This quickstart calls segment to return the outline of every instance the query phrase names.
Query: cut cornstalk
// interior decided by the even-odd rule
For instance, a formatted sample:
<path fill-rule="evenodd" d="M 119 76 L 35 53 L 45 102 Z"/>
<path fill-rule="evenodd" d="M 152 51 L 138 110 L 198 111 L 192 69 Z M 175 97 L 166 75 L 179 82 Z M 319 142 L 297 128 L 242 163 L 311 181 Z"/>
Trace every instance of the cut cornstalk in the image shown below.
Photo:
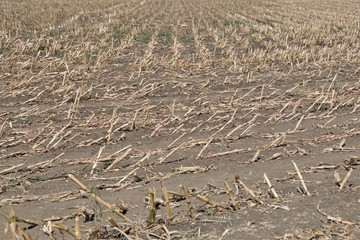
<path fill-rule="evenodd" d="M 55 223 L 51 224 L 51 226 L 57 228 L 66 232 L 72 236 L 76 239 L 77 239 L 76 237 L 76 233 L 73 231 L 68 227 L 63 224 L 59 223 Z"/>
<path fill-rule="evenodd" d="M 266 173 L 264 173 L 264 178 L 269 187 L 270 191 L 271 190 L 273 197 L 277 198 L 278 199 L 279 197 L 271 183 L 269 179 L 268 178 Z"/>
<path fill-rule="evenodd" d="M 101 155 L 105 147 L 105 145 L 103 145 L 99 150 L 98 154 L 95 160 L 94 161 L 90 174 L 92 175 L 94 172 L 97 166 Z"/>
<path fill-rule="evenodd" d="M 235 179 L 236 182 L 243 187 L 246 192 L 259 204 L 263 204 L 263 201 L 250 189 L 241 181 L 239 176 L 236 176 Z"/>
<path fill-rule="evenodd" d="M 156 214 L 155 197 L 155 189 L 149 189 L 150 194 L 149 209 L 149 225 L 153 225 L 151 224 L 155 223 Z"/>
<path fill-rule="evenodd" d="M 81 240 L 80 225 L 80 220 L 79 216 L 76 216 L 75 219 L 75 239 L 77 240 Z"/>
<path fill-rule="evenodd" d="M 14 240 L 18 239 L 17 236 L 16 230 L 17 228 L 16 219 L 14 211 L 14 209 L 10 206 L 9 222 L 12 235 L 12 240 Z"/>
<path fill-rule="evenodd" d="M 199 194 L 195 195 L 195 196 L 197 199 L 202 201 L 206 203 L 220 211 L 224 210 L 225 208 L 223 207 L 218 203 L 214 201 L 213 201 L 206 197 Z"/>
<path fill-rule="evenodd" d="M 94 201 L 96 201 L 103 205 L 107 208 L 112 212 L 119 216 L 121 218 L 126 222 L 134 226 L 135 227 L 140 228 L 140 226 L 139 226 L 124 215 L 118 210 L 115 208 L 113 206 L 102 199 L 87 187 L 82 183 L 74 176 L 72 174 L 68 174 L 68 177 L 79 187 L 83 190 L 90 196 L 96 200 Z"/>
<path fill-rule="evenodd" d="M 163 197 L 165 201 L 166 209 L 167 219 L 167 223 L 170 223 L 172 218 L 171 215 L 171 211 L 169 198 L 168 193 L 166 186 L 165 187 L 162 183 L 162 189 Z"/>
<path fill-rule="evenodd" d="M 115 118 L 117 109 L 115 107 L 113 110 L 112 117 L 110 121 L 110 126 L 108 130 L 107 142 L 110 142 L 111 140 L 111 138 L 112 134 L 115 121 Z"/>
<path fill-rule="evenodd" d="M 304 114 L 297 123 L 294 129 L 293 128 L 293 132 L 296 132 L 298 129 L 301 123 L 305 116 Z"/>
<path fill-rule="evenodd" d="M 160 158 L 158 162 L 157 161 L 156 165 L 160 165 L 161 164 L 165 161 L 175 152 L 182 147 L 182 144 L 172 150 L 171 152 L 164 157 Z"/>
<path fill-rule="evenodd" d="M 29 236 L 22 228 L 18 227 L 17 228 L 17 229 L 19 233 L 24 240 L 31 240 L 30 234 Z"/>
<path fill-rule="evenodd" d="M 239 210 L 237 203 L 236 203 L 233 191 L 232 187 L 231 189 L 229 185 L 227 182 L 228 181 L 224 181 L 225 188 L 227 192 L 229 195 L 231 203 L 232 208 L 236 211 Z"/>
<path fill-rule="evenodd" d="M 292 162 L 297 172 L 299 178 L 305 191 L 308 196 L 309 196 L 311 195 L 308 190 L 303 178 L 303 177 L 296 164 L 293 160 Z"/>
<path fill-rule="evenodd" d="M 171 148 L 177 141 L 185 135 L 187 134 L 185 133 L 184 133 L 177 138 L 170 144 L 169 144 L 167 148 Z"/>
<path fill-rule="evenodd" d="M 208 146 L 212 141 L 214 139 L 210 138 L 208 142 L 206 144 L 201 150 L 197 156 L 197 160 L 198 159 L 200 158 L 202 154 Z"/>
<path fill-rule="evenodd" d="M 344 178 L 340 185 L 339 191 L 341 191 L 344 187 L 351 174 L 353 170 L 353 168 L 350 168 L 350 169 Z"/>
<path fill-rule="evenodd" d="M 136 110 L 135 115 L 134 113 L 134 117 L 131 124 L 130 130 L 135 130 L 136 128 L 136 121 L 139 110 Z"/>
<path fill-rule="evenodd" d="M 121 157 L 117 158 L 113 161 L 111 165 L 108 166 L 105 170 L 105 172 L 109 171 L 112 168 L 119 162 L 128 156 L 129 154 L 132 150 L 131 148 L 127 150 Z"/>
<path fill-rule="evenodd" d="M 190 215 L 192 219 L 195 219 L 195 215 L 193 205 L 192 207 L 192 203 L 191 201 L 189 192 L 186 186 L 184 186 L 180 185 L 180 186 L 182 189 L 184 193 L 186 201 L 190 214 Z"/>

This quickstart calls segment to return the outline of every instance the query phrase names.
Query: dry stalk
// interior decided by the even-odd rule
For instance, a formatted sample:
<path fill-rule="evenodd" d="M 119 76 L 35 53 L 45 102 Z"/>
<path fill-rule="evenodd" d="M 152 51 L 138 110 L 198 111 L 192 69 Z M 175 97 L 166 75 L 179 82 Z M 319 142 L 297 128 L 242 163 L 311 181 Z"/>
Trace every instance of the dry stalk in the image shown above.
<path fill-rule="evenodd" d="M 347 225 L 358 225 L 358 223 L 352 221 L 344 220 L 340 217 L 337 217 L 331 216 L 327 214 L 322 210 L 321 211 L 319 204 L 320 206 L 321 201 L 319 201 L 319 203 L 317 205 L 317 211 L 322 215 L 326 217 L 328 221 L 332 222 L 339 223 Z"/>
<path fill-rule="evenodd" d="M 43 90 L 37 94 L 38 95 L 33 98 L 29 99 L 24 102 L 23 101 L 23 105 L 24 105 L 30 102 L 34 101 L 39 98 L 40 95 L 46 91 L 44 90 Z"/>
<path fill-rule="evenodd" d="M 174 134 L 180 129 L 184 126 L 184 123 L 181 124 L 175 129 L 174 130 L 171 134 Z"/>
<path fill-rule="evenodd" d="M 210 138 L 212 138 L 217 134 L 220 132 L 228 125 L 234 120 L 237 110 L 236 108 L 231 116 L 230 120 L 223 125 L 220 129 L 210 136 Z"/>
<path fill-rule="evenodd" d="M 250 94 L 258 88 L 256 87 L 253 88 L 245 94 L 245 95 L 240 98 L 240 100 L 242 100 Z"/>
<path fill-rule="evenodd" d="M 115 157 L 114 156 L 130 148 L 133 145 L 129 145 L 105 157 L 99 158 L 98 162 L 106 162 L 111 160 Z M 63 163 L 72 164 L 90 164 L 94 162 L 94 160 L 93 158 L 91 159 L 80 160 L 76 159 L 71 159 L 63 162 Z M 87 168 L 87 167 L 88 166 L 84 167 Z"/>
<path fill-rule="evenodd" d="M 172 218 L 171 213 L 170 203 L 167 189 L 165 185 L 164 186 L 162 182 L 161 183 L 162 187 L 163 199 L 164 197 L 166 207 L 167 221 L 168 225 L 170 223 Z"/>
<path fill-rule="evenodd" d="M 344 187 L 351 174 L 353 170 L 353 168 L 349 168 L 351 169 L 349 170 L 344 178 L 341 183 L 339 189 L 340 192 Z"/>
<path fill-rule="evenodd" d="M 103 145 L 99 150 L 98 154 L 96 158 L 93 163 L 92 169 L 91 170 L 90 175 L 94 175 L 93 174 L 96 168 L 99 161 L 101 155 L 105 147 L 105 145 Z"/>
<path fill-rule="evenodd" d="M 150 196 L 149 201 L 149 225 L 153 225 L 151 224 L 155 223 L 156 214 L 155 197 L 155 188 L 151 189 L 149 189 Z"/>
<path fill-rule="evenodd" d="M 268 178 L 266 173 L 264 173 L 264 178 L 269 187 L 270 191 L 271 189 L 272 195 L 272 196 L 278 199 L 279 197 L 271 183 L 269 179 Z"/>
<path fill-rule="evenodd" d="M 288 101 L 279 112 L 280 113 L 282 113 L 291 103 L 291 101 Z"/>
<path fill-rule="evenodd" d="M 193 207 L 192 204 L 190 197 L 190 194 L 186 186 L 180 185 L 180 186 L 182 189 L 184 193 L 186 200 L 186 201 L 190 214 L 191 217 L 194 221 L 195 217 L 195 212 Z"/>
<path fill-rule="evenodd" d="M 339 144 L 339 148 L 342 149 L 343 149 L 346 143 L 346 138 L 343 138 Z"/>
<path fill-rule="evenodd" d="M 118 227 L 114 227 L 116 231 L 117 229 L 118 233 L 119 231 L 122 237 L 123 236 L 128 240 L 134 240 L 129 236 L 127 235 L 129 234 L 127 234 L 122 230 Z"/>
<path fill-rule="evenodd" d="M 114 227 L 120 228 L 119 227 L 119 226 L 116 222 L 112 217 L 108 217 L 107 221 Z"/>
<path fill-rule="evenodd" d="M 194 106 L 188 110 L 183 116 L 184 117 L 185 117 L 191 113 L 196 107 L 197 106 Z"/>
<path fill-rule="evenodd" d="M 46 148 L 48 149 L 50 146 L 56 139 L 60 134 L 64 132 L 64 130 L 65 130 L 73 123 L 68 123 L 67 125 L 62 128 L 59 132 L 55 134 L 51 140 L 47 145 Z"/>
<path fill-rule="evenodd" d="M 25 232 L 22 228 L 18 227 L 17 226 L 17 231 L 20 233 L 21 237 L 25 240 L 31 240 L 31 239 L 30 235 Z"/>
<path fill-rule="evenodd" d="M 214 201 L 213 201 L 206 197 L 199 194 L 198 194 L 194 196 L 197 198 L 197 199 L 202 201 L 217 209 L 218 211 L 222 211 L 226 209 L 218 203 Z"/>
<path fill-rule="evenodd" d="M 231 203 L 231 205 L 234 211 L 235 209 L 235 211 L 239 210 L 238 206 L 235 200 L 235 196 L 234 195 L 232 187 L 231 189 L 228 183 L 226 182 L 228 181 L 224 181 L 225 188 L 227 192 L 229 195 Z"/>
<path fill-rule="evenodd" d="M 304 114 L 297 123 L 294 129 L 293 128 L 293 132 L 296 132 L 298 129 L 301 123 L 305 116 Z"/>
<path fill-rule="evenodd" d="M 336 185 L 337 183 L 339 187 L 342 181 L 340 176 L 337 170 L 334 170 L 333 174 L 336 182 Z"/>
<path fill-rule="evenodd" d="M 268 149 L 279 146 L 284 140 L 286 136 L 287 132 L 282 132 L 284 133 L 280 133 L 280 136 L 276 138 L 276 139 L 271 142 L 267 144 L 262 148 L 267 149 Z"/>
<path fill-rule="evenodd" d="M 159 160 L 156 164 L 157 165 L 159 165 L 166 161 L 171 155 L 183 146 L 183 144 L 180 145 L 172 150 L 171 152 L 164 157 L 161 157 Z"/>
<path fill-rule="evenodd" d="M 69 109 L 67 119 L 70 120 L 74 118 L 77 112 L 78 107 L 80 102 L 81 94 L 81 88 L 79 88 L 76 92 L 76 94 L 73 104 L 72 103 Z"/>
<path fill-rule="evenodd" d="M 130 129 L 131 131 L 136 129 L 136 121 L 138 113 L 141 109 L 140 110 L 136 110 L 134 116 L 133 120 L 132 121 Z"/>
<path fill-rule="evenodd" d="M 304 181 L 303 177 L 296 164 L 293 160 L 292 162 L 295 168 L 299 178 L 305 191 L 308 196 L 312 196 L 311 195 L 308 190 Z"/>
<path fill-rule="evenodd" d="M 130 171 L 127 175 L 122 178 L 120 178 L 122 179 L 118 181 L 115 185 L 120 186 L 122 182 L 123 182 L 130 176 L 137 171 L 140 167 L 138 167 Z"/>
<path fill-rule="evenodd" d="M 256 162 L 259 158 L 259 156 L 261 151 L 262 150 L 258 149 L 252 158 L 253 159 L 251 159 L 246 162 L 251 163 Z"/>
<path fill-rule="evenodd" d="M 108 130 L 107 142 L 110 142 L 111 140 L 111 135 L 112 137 L 113 128 L 115 123 L 116 111 L 117 113 L 117 108 L 114 108 L 112 114 L 112 116 L 110 122 L 110 126 Z"/>
<path fill-rule="evenodd" d="M 90 196 L 95 199 L 95 201 L 99 202 L 100 203 L 110 210 L 110 211 L 114 213 L 124 220 L 126 222 L 137 228 L 141 228 L 141 227 L 132 221 L 115 208 L 113 206 L 102 199 L 92 191 L 88 188 L 75 177 L 71 174 L 68 174 L 68 177 L 79 187 L 83 190 Z"/>
<path fill-rule="evenodd" d="M 171 119 L 171 117 L 169 117 L 167 118 L 157 125 L 153 132 L 150 134 L 149 138 L 152 138 L 157 131 L 162 127 L 165 126 L 167 121 Z M 163 124 L 165 125 L 162 125 Z"/>
<path fill-rule="evenodd" d="M 72 236 L 76 239 L 77 239 L 76 237 L 76 233 L 73 231 L 68 227 L 61 223 L 52 223 L 51 226 L 58 229 L 66 232 Z"/>
<path fill-rule="evenodd" d="M 241 137 L 242 136 L 249 132 L 250 129 L 256 125 L 254 124 L 250 124 L 239 136 Z"/>
<path fill-rule="evenodd" d="M 251 125 L 255 120 L 259 114 L 256 114 L 252 119 L 247 122 L 243 124 L 239 125 L 230 132 L 225 136 L 226 139 L 230 137 L 233 133 L 244 126 L 249 124 Z M 241 134 L 241 136 L 243 135 L 245 131 Z"/>
<path fill-rule="evenodd" d="M 244 189 L 258 204 L 262 205 L 263 203 L 263 201 L 250 189 L 241 181 L 239 176 L 235 176 L 235 179 L 236 183 L 240 184 Z"/>
<path fill-rule="evenodd" d="M 239 148 L 241 149 L 236 149 L 224 152 L 212 154 L 207 155 L 206 157 L 208 158 L 212 158 L 222 156 L 233 154 L 246 151 L 247 150 L 243 149 Z"/>
<path fill-rule="evenodd" d="M 130 148 L 132 145 L 127 145 L 127 146 L 119 150 L 114 153 L 110 154 L 110 155 L 99 159 L 99 162 L 108 161 L 112 159 L 113 157 L 122 152 Z"/>
<path fill-rule="evenodd" d="M 289 121 L 294 119 L 300 115 L 302 115 L 300 113 L 296 113 L 296 111 L 291 112 L 288 116 L 287 114 L 286 118 L 289 118 L 287 120 Z"/>
<path fill-rule="evenodd" d="M 22 163 L 17 165 L 16 165 L 9 168 L 5 169 L 1 171 L 0 170 L 0 174 L 5 174 L 11 172 L 16 169 L 26 164 Z"/>
<path fill-rule="evenodd" d="M 184 133 L 181 135 L 172 142 L 172 143 L 167 146 L 167 148 L 171 148 L 176 142 L 184 136 L 187 134 L 185 133 Z"/>
<path fill-rule="evenodd" d="M 196 160 L 197 159 L 199 159 L 200 158 L 202 154 L 208 146 L 212 141 L 214 139 L 210 138 L 206 144 L 201 150 L 197 156 Z"/>
<path fill-rule="evenodd" d="M 6 124 L 8 119 L 5 119 L 1 125 L 0 126 L 0 138 L 2 135 L 3 131 L 5 127 L 5 123 Z"/>
<path fill-rule="evenodd" d="M 182 166 L 178 168 L 174 168 L 172 173 L 171 176 L 173 176 L 186 173 L 199 173 L 206 172 L 210 170 L 215 166 L 213 165 L 211 165 L 206 167 L 196 166 L 186 167 Z"/>
<path fill-rule="evenodd" d="M 146 155 L 138 161 L 135 163 L 127 167 L 127 169 L 137 167 L 141 167 L 143 162 L 148 159 L 149 159 L 149 158 L 151 155 L 151 153 L 146 153 Z"/>
<path fill-rule="evenodd" d="M 304 112 L 309 112 L 323 97 L 324 96 L 321 96 L 314 101 L 314 103 Z"/>
<path fill-rule="evenodd" d="M 121 157 L 117 158 L 113 161 L 111 165 L 108 166 L 105 170 L 105 172 L 109 171 L 112 168 L 119 162 L 128 156 L 132 150 L 131 148 L 127 150 Z"/>
<path fill-rule="evenodd" d="M 171 115 L 174 116 L 175 116 L 175 109 L 176 103 L 176 99 L 174 99 L 173 102 L 171 110 Z"/>
<path fill-rule="evenodd" d="M 76 216 L 75 219 L 75 239 L 77 240 L 81 240 L 80 224 L 80 220 L 79 216 Z"/>
<path fill-rule="evenodd" d="M 17 227 L 15 213 L 14 214 L 14 210 L 11 205 L 10 208 L 10 212 L 8 221 L 9 221 L 11 233 L 12 233 L 12 240 L 19 239 L 17 236 L 18 236 L 16 232 Z"/>
<path fill-rule="evenodd" d="M 36 171 L 40 169 L 43 169 L 48 166 L 56 160 L 63 156 L 66 153 L 62 153 L 60 154 L 54 158 L 49 160 L 48 160 L 38 163 L 27 166 L 29 167 L 26 168 L 32 172 Z"/>
<path fill-rule="evenodd" d="M 205 121 L 203 121 L 196 126 L 190 130 L 190 133 L 192 133 L 201 126 L 205 123 L 210 121 L 214 116 L 215 118 L 215 115 L 219 112 L 217 111 L 212 115 Z"/>

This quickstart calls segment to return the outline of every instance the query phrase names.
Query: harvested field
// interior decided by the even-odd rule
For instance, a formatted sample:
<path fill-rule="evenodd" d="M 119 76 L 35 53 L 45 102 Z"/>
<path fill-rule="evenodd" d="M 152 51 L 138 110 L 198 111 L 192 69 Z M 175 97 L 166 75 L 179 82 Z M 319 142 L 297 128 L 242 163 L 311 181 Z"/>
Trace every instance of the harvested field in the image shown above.
<path fill-rule="evenodd" d="M 360 87 L 360 1 L 298 0 L 252 0 L 198 0 L 76 0 L 3 0 L 0 4 L 0 239 L 281 239 L 360 239 Z"/>

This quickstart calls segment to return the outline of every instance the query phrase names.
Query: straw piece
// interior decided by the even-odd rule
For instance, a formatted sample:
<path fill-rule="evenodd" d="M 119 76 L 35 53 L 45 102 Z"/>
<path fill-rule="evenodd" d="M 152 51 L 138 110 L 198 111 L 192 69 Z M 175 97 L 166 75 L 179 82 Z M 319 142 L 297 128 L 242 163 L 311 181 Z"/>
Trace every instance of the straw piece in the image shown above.
<path fill-rule="evenodd" d="M 95 199 L 95 201 L 99 202 L 100 203 L 124 220 L 125 222 L 129 223 L 135 227 L 139 227 L 138 228 L 140 227 L 132 221 L 108 203 L 102 199 L 88 188 L 82 183 L 74 176 L 72 174 L 68 174 L 68 177 L 79 187 L 83 190 L 90 196 Z"/>
<path fill-rule="evenodd" d="M 60 223 L 52 223 L 51 226 L 57 228 L 66 232 L 72 236 L 76 239 L 76 233 L 66 226 L 64 224 Z"/>
<path fill-rule="evenodd" d="M 80 220 L 79 216 L 76 216 L 75 219 L 75 239 L 77 240 L 81 240 L 80 225 Z"/>
<path fill-rule="evenodd" d="M 164 157 L 161 157 L 157 163 L 155 164 L 158 165 L 159 165 L 166 161 L 172 154 L 182 147 L 182 144 L 172 150 L 171 152 Z"/>
<path fill-rule="evenodd" d="M 296 164 L 293 160 L 292 162 L 297 172 L 299 178 L 305 191 L 308 196 L 309 196 L 311 195 L 308 190 L 304 181 L 303 177 Z"/>
<path fill-rule="evenodd" d="M 101 155 L 105 147 L 105 145 L 103 145 L 99 150 L 98 154 L 96 158 L 93 163 L 92 169 L 91 170 L 90 175 L 94 175 L 93 174 L 97 166 Z"/>
<path fill-rule="evenodd" d="M 190 215 L 192 219 L 195 219 L 195 215 L 193 206 L 192 205 L 189 192 L 186 186 L 184 186 L 180 185 L 180 186 L 182 189 L 184 193 L 186 200 L 187 205 L 189 209 Z"/>
<path fill-rule="evenodd" d="M 236 211 L 239 210 L 238 205 L 236 203 L 233 191 L 233 189 L 231 189 L 228 183 L 226 182 L 228 181 L 224 181 L 224 183 L 226 190 L 229 195 L 231 203 L 232 208 Z"/>
<path fill-rule="evenodd" d="M 129 149 L 120 157 L 115 159 L 112 164 L 108 166 L 105 170 L 105 172 L 109 171 L 112 168 L 119 162 L 128 156 L 129 154 L 132 150 L 131 148 Z"/>
<path fill-rule="evenodd" d="M 150 194 L 149 205 L 149 225 L 153 225 L 151 224 L 155 223 L 156 214 L 155 197 L 155 189 L 153 188 L 154 189 L 149 189 Z"/>
<path fill-rule="evenodd" d="M 274 197 L 278 199 L 279 197 L 271 183 L 269 179 L 268 178 L 266 173 L 264 173 L 264 178 L 269 187 L 269 188 L 271 191 Z"/>
<path fill-rule="evenodd" d="M 161 183 L 162 185 L 162 189 L 163 197 L 165 201 L 166 210 L 167 216 L 167 222 L 170 223 L 172 218 L 171 215 L 171 211 L 169 198 L 168 193 L 166 186 L 163 185 L 163 183 Z"/>
<path fill-rule="evenodd" d="M 110 122 L 110 126 L 108 130 L 107 141 L 108 142 L 112 141 L 111 140 L 111 137 L 113 132 L 113 128 L 115 124 L 115 118 L 117 110 L 117 108 L 114 108 L 112 114 L 112 116 Z"/>
<path fill-rule="evenodd" d="M 296 132 L 300 125 L 305 116 L 304 114 L 297 123 L 294 129 L 293 128 L 293 132 Z"/>
<path fill-rule="evenodd" d="M 213 138 L 210 138 L 206 144 L 201 150 L 199 153 L 196 158 L 199 159 L 200 158 L 202 154 L 211 142 L 212 142 Z"/>
<path fill-rule="evenodd" d="M 340 185 L 339 191 L 341 191 L 344 187 L 351 174 L 353 170 L 353 168 L 350 168 L 350 169 L 344 178 Z"/>
<path fill-rule="evenodd" d="M 213 201 L 206 197 L 199 194 L 195 195 L 196 198 L 210 205 L 220 211 L 222 211 L 226 209 L 223 207 L 218 203 L 214 201 Z"/>
<path fill-rule="evenodd" d="M 236 182 L 241 185 L 248 194 L 259 204 L 263 204 L 263 201 L 256 196 L 256 194 L 250 189 L 241 181 L 239 176 L 236 176 L 235 179 Z"/>

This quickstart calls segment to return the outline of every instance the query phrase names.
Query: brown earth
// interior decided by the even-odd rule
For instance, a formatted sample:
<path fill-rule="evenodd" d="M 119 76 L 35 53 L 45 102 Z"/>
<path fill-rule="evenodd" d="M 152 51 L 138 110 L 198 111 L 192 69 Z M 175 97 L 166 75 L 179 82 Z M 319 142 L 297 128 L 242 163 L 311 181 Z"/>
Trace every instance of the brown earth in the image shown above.
<path fill-rule="evenodd" d="M 360 160 L 360 95 L 359 36 L 352 24 L 360 8 L 359 2 L 323 5 L 322 1 L 312 1 L 312 8 L 308 7 L 309 1 L 291 1 L 288 7 L 284 1 L 245 2 L 248 13 L 241 15 L 241 5 L 232 1 L 135 1 L 112 1 L 110 7 L 101 1 L 94 12 L 87 9 L 75 18 L 62 13 L 64 25 L 58 26 L 59 19 L 48 21 L 59 28 L 48 29 L 39 22 L 37 26 L 43 33 L 42 37 L 33 37 L 31 27 L 14 37 L 13 28 L 3 29 L 1 53 L 0 122 L 0 213 L 6 216 L 0 220 L 0 239 L 12 239 L 8 218 L 12 208 L 18 225 L 34 239 L 51 239 L 43 231 L 44 226 L 53 223 L 53 239 L 73 239 L 68 233 L 57 229 L 60 223 L 74 230 L 76 216 L 80 216 L 80 230 L 83 239 L 126 239 L 125 234 L 133 239 L 359 239 L 360 178 L 358 167 Z M 154 189 L 160 202 L 163 197 L 161 185 L 166 186 L 170 199 L 172 219 L 167 220 L 165 204 L 159 203 L 154 224 L 149 224 L 148 189 Z M 140 226 L 134 228 L 89 195 L 95 194 L 117 209 L 126 208 L 125 216 Z M 192 219 L 180 184 L 189 189 L 194 210 Z M 181 45 L 179 57 L 171 50 L 173 42 L 177 33 Z M 89 188 L 89 193 L 81 190 L 68 176 L 74 176 Z M 110 30 L 127 20 L 130 28 L 115 32 Z M 226 40 L 224 49 L 219 49 L 216 36 Z M 116 221 L 121 231 L 116 230 L 109 221 L 109 217 Z M 254 42 L 245 48 L 239 38 Z M 301 182 L 294 164 L 302 174 L 305 186 Z M 246 22 L 250 27 L 239 27 L 237 21 Z M 97 35 L 100 25 L 109 30 Z M 232 193 L 227 192 L 223 181 L 229 183 Z M 214 202 L 202 202 L 198 197 L 205 197 Z M 273 186 L 269 187 L 264 178 L 265 173 Z M 120 41 L 113 41 L 117 34 L 123 34 Z M 275 54 L 282 47 L 287 55 Z M 236 176 L 254 195 L 235 180 Z M 155 13 L 145 10 L 165 7 Z M 139 29 L 147 18 L 145 31 Z M 24 1 L 18 1 L 12 6 L 20 6 Z M 328 32 L 334 40 L 323 37 Z M 339 21 L 331 20 L 336 12 Z M 327 52 L 333 54 L 332 58 L 325 58 Z M 230 35 L 232 28 L 241 30 Z M 273 46 L 266 50 L 265 41 Z M 126 46 L 126 36 L 132 36 Z M 53 51 L 57 43 L 62 46 Z M 231 52 L 237 56 L 232 61 Z M 271 188 L 280 196 L 275 197 Z M 305 34 L 297 39 L 297 34 Z"/>

